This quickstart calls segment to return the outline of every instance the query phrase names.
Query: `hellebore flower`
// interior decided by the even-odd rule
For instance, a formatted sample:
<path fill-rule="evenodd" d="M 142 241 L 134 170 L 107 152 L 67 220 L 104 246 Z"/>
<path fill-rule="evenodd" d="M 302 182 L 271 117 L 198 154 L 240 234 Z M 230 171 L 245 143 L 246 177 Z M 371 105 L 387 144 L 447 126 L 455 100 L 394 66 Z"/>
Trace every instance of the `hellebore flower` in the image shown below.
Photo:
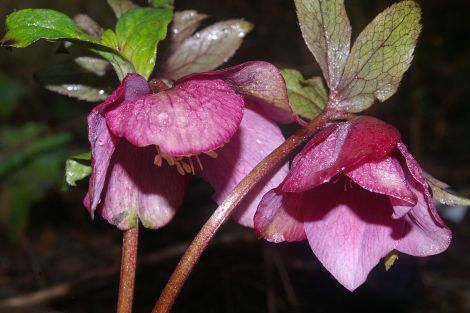
<path fill-rule="evenodd" d="M 335 278 L 349 290 L 353 290 L 363 283 L 371 270 L 384 256 L 395 250 L 414 256 L 425 256 L 437 254 L 447 249 L 451 239 L 451 232 L 437 214 L 429 187 L 418 164 L 406 149 L 397 130 L 391 126 L 375 118 L 362 116 L 324 128 L 315 136 L 294 159 L 290 172 L 283 182 L 264 196 L 255 215 L 255 228 L 259 236 L 273 242 L 307 240 L 318 259 Z"/>
<path fill-rule="evenodd" d="M 188 179 L 188 174 L 199 174 L 214 187 L 216 201 L 221 201 L 252 168 L 284 140 L 280 130 L 267 116 L 271 116 L 283 121 L 291 121 L 290 113 L 282 111 L 288 104 L 284 81 L 275 67 L 266 62 L 248 62 L 225 70 L 188 75 L 176 81 L 172 87 L 161 81 L 153 85 L 137 74 L 129 74 L 115 91 L 102 103 L 93 109 L 88 118 L 89 136 L 92 152 L 92 175 L 90 179 L 89 191 L 83 202 L 92 215 L 97 208 L 104 218 L 121 229 L 132 228 L 140 220 L 145 227 L 158 228 L 168 223 L 181 203 Z M 288 170 L 286 165 L 271 176 L 259 190 L 253 193 L 236 215 L 236 219 L 243 225 L 253 226 L 253 216 L 262 195 L 282 181 Z M 269 107 L 268 103 L 273 103 L 279 107 Z"/>

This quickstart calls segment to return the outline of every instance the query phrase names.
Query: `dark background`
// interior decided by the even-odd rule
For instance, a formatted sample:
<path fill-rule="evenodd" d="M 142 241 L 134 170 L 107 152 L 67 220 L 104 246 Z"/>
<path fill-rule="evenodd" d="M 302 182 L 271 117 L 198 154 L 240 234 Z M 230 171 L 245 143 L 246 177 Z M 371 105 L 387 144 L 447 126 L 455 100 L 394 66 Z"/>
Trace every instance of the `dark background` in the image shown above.
<path fill-rule="evenodd" d="M 16 312 L 1 300 L 25 295 L 18 300 L 19 312 L 114 312 L 117 292 L 121 233 L 98 218 L 92 221 L 80 203 L 87 189 L 86 181 L 77 188 L 63 191 L 63 165 L 66 157 L 87 150 L 85 117 L 93 105 L 54 94 L 44 89 L 35 82 L 32 75 L 39 69 L 62 58 L 57 52 L 59 45 L 41 42 L 25 49 L 0 50 L 0 163 L 15 156 L 15 163 L 0 174 L 0 312 Z M 205 253 L 177 301 L 174 312 L 408 312 L 470 312 L 470 279 L 469 216 L 460 223 L 448 222 L 454 237 L 449 250 L 438 256 L 421 259 L 401 255 L 394 267 L 386 273 L 381 263 L 372 271 L 367 282 L 352 294 L 336 282 L 315 258 L 306 243 L 276 245 L 257 240 L 250 230 L 230 223 L 223 227 L 213 246 Z M 419 1 L 423 10 L 423 29 L 412 66 L 407 73 L 397 94 L 385 103 L 374 105 L 368 112 L 396 126 L 402 133 L 403 139 L 425 170 L 450 184 L 463 195 L 470 196 L 470 112 L 468 80 L 470 76 L 469 19 L 470 2 L 465 0 L 443 1 Z M 176 9 L 195 9 L 212 16 L 209 22 L 242 17 L 254 23 L 256 27 L 228 65 L 255 59 L 270 61 L 278 66 L 300 69 L 307 77 L 321 73 L 303 42 L 295 15 L 293 0 L 198 1 L 176 0 Z M 142 262 L 138 269 L 135 312 L 149 312 L 184 248 L 214 209 L 210 186 L 195 178 L 181 210 L 167 227 L 157 231 L 142 231 L 139 255 Z M 1 35 L 6 14 L 16 9 L 41 7 L 57 9 L 71 16 L 78 13 L 87 13 L 104 27 L 112 27 L 116 21 L 105 0 L 2 1 L 0 3 Z M 376 0 L 345 0 L 354 31 L 353 38 L 374 16 L 395 1 Z M 32 293 L 43 298 L 31 307 L 26 307 Z"/>

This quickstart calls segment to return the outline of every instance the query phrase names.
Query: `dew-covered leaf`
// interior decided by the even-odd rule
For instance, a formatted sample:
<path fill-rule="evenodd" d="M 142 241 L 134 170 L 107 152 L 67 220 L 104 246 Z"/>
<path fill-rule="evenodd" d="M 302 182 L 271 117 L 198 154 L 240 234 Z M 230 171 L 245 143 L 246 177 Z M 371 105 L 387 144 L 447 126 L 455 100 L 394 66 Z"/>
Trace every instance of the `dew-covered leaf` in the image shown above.
<path fill-rule="evenodd" d="M 345 68 L 337 94 L 336 108 L 351 112 L 359 112 L 368 108 L 376 98 L 381 101 L 385 101 L 396 92 L 403 75 L 410 65 L 415 47 L 421 28 L 420 22 L 421 12 L 418 4 L 413 1 L 402 1 L 391 6 L 376 17 L 364 30 L 358 37 L 353 46 Z"/>
<path fill-rule="evenodd" d="M 171 28 L 171 46 L 170 50 L 174 50 L 186 39 L 191 36 L 203 20 L 207 18 L 208 15 L 200 13 L 194 10 L 187 10 L 179 12 L 175 12 L 172 23 Z"/>
<path fill-rule="evenodd" d="M 451 206 L 460 205 L 466 206 L 470 206 L 470 199 L 469 199 L 453 194 L 442 188 L 441 188 L 440 184 L 436 183 L 436 179 L 430 179 L 426 177 L 433 194 L 433 198 L 437 201 L 445 205 Z"/>
<path fill-rule="evenodd" d="M 110 71 L 110 64 L 103 60 L 87 57 L 81 57 L 74 60 L 69 60 L 64 62 L 52 64 L 45 67 L 36 73 L 35 77 L 39 83 L 49 90 L 56 92 L 60 94 L 86 101 L 94 102 L 103 101 L 106 97 L 109 90 L 108 86 L 112 86 L 118 83 Z"/>
<path fill-rule="evenodd" d="M 91 175 L 92 168 L 91 167 L 91 153 L 87 152 L 89 153 L 85 153 L 70 157 L 66 162 L 65 171 L 65 180 L 68 185 L 72 186 L 76 186 L 77 182 Z"/>
<path fill-rule="evenodd" d="M 350 47 L 351 29 L 350 23 L 344 7 L 344 0 L 295 0 L 296 7 L 302 33 L 308 47 L 315 57 L 322 71 L 326 81 L 330 89 L 334 90 L 339 84 L 344 67 L 346 63 Z"/>
<path fill-rule="evenodd" d="M 118 19 L 122 14 L 123 14 L 129 10 L 138 6 L 131 1 L 127 0 L 107 0 L 107 1 L 109 5 L 112 9 Z"/>
<path fill-rule="evenodd" d="M 307 119 L 312 119 L 321 112 L 325 105 L 327 100 L 327 92 L 320 77 L 316 77 L 306 80 L 303 77 L 299 71 L 291 69 L 283 69 L 281 73 L 286 83 L 289 101 L 293 111 L 295 114 Z"/>
<path fill-rule="evenodd" d="M 253 28 L 253 24 L 243 20 L 235 19 L 217 23 L 206 28 L 183 41 L 179 45 L 174 48 L 165 61 L 162 71 L 160 75 L 165 78 L 176 79 L 191 73 L 209 71 L 214 69 L 226 62 L 235 52 L 238 49 L 247 33 Z"/>
<path fill-rule="evenodd" d="M 103 30 L 99 25 L 98 23 L 94 21 L 91 17 L 85 14 L 78 14 L 74 16 L 74 21 L 80 29 L 84 31 L 88 35 L 92 36 L 98 40 L 100 40 Z"/>
<path fill-rule="evenodd" d="M 119 52 L 134 65 L 135 71 L 146 78 L 150 76 L 155 64 L 156 58 L 157 45 L 159 41 L 165 38 L 167 33 L 167 27 L 172 17 L 172 9 L 168 8 L 135 8 L 128 11 L 121 16 L 117 23 L 115 33 L 110 30 L 104 31 L 102 41 Z"/>

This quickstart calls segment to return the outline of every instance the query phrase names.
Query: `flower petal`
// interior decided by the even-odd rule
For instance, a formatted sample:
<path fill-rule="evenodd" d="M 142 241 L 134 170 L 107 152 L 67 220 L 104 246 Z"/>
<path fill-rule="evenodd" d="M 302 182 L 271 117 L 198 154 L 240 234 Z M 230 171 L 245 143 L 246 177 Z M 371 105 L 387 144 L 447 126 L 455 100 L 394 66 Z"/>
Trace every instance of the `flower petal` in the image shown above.
<path fill-rule="evenodd" d="M 393 197 L 394 210 L 393 217 L 396 218 L 400 218 L 410 210 L 417 202 L 417 197 L 409 188 L 405 180 L 405 176 L 399 162 L 393 152 L 391 155 L 382 160 L 368 162 L 361 165 L 353 170 L 346 173 L 346 175 L 363 188 L 369 191 Z"/>
<path fill-rule="evenodd" d="M 184 193 L 188 177 L 180 175 L 166 164 L 159 167 L 153 163 L 156 152 L 155 147 L 137 148 L 125 140 L 121 140 L 113 156 L 106 180 L 104 200 L 100 206 L 102 217 L 122 230 L 137 226 L 138 217 L 145 227 L 156 229 L 167 224 L 174 215 L 176 210 L 180 206 Z"/>
<path fill-rule="evenodd" d="M 269 63 L 261 61 L 254 61 L 244 63 L 222 70 L 188 75 L 177 81 L 177 83 L 190 80 L 199 79 L 222 79 L 234 88 L 236 92 L 243 95 L 262 107 L 263 111 L 271 118 L 281 123 L 291 123 L 295 120 L 288 98 L 284 79 L 277 68 Z"/>
<path fill-rule="evenodd" d="M 326 182 L 341 171 L 350 171 L 366 162 L 383 159 L 396 145 L 400 137 L 399 132 L 393 127 L 373 117 L 359 116 L 349 121 L 341 123 L 332 131 L 330 127 L 321 132 L 313 138 L 295 158 L 290 172 L 281 189 L 286 192 L 298 192 L 307 190 Z M 315 139 L 318 135 L 321 139 Z"/>
<path fill-rule="evenodd" d="M 220 79 L 213 80 L 190 80 L 176 85 L 171 89 L 127 102 L 120 107 L 106 114 L 107 123 L 113 134 L 120 137 L 124 137 L 133 144 L 140 147 L 151 145 L 158 145 L 161 151 L 170 156 L 186 156 L 214 150 L 228 141 L 237 130 L 241 121 L 243 113 L 243 98 L 235 93 L 230 86 Z"/>
<path fill-rule="evenodd" d="M 92 215 L 100 200 L 101 193 L 104 185 L 106 175 L 111 157 L 119 140 L 109 132 L 104 116 L 106 112 L 118 106 L 125 101 L 134 99 L 150 93 L 150 90 L 147 81 L 142 76 L 135 74 L 128 74 L 116 90 L 102 103 L 94 108 L 88 116 L 88 138 L 91 145 L 92 157 L 92 165 L 93 169 L 89 184 L 89 196 L 85 198 L 84 203 Z"/>
<path fill-rule="evenodd" d="M 257 236 L 265 239 L 271 242 L 296 241 L 305 240 L 306 236 L 302 219 L 303 199 L 303 193 L 284 193 L 277 189 L 273 189 L 264 195 L 259 205 L 254 218 L 254 226 Z"/>
<path fill-rule="evenodd" d="M 252 105 L 248 104 L 243 117 L 239 130 L 233 137 L 224 147 L 217 151 L 218 156 L 215 160 L 207 156 L 200 156 L 203 165 L 203 169 L 199 174 L 212 185 L 215 191 L 213 198 L 219 204 L 228 196 L 239 182 L 262 160 L 277 147 L 284 142 L 284 138 L 279 128 L 271 121 L 262 115 L 259 109 Z M 233 216 L 236 221 L 245 226 L 253 227 L 253 217 L 255 213 L 262 196 L 271 189 L 278 186 L 286 176 L 288 171 L 288 166 L 286 162 L 276 171 L 270 174 L 253 189 L 245 198 Z"/>
<path fill-rule="evenodd" d="M 349 188 L 344 187 L 349 183 L 343 177 L 336 183 L 324 184 L 306 193 L 307 195 L 304 199 L 304 210 L 308 212 L 304 225 L 310 246 L 319 260 L 325 267 L 343 286 L 352 291 L 363 283 L 372 269 L 386 254 L 393 250 L 395 242 L 393 232 L 397 221 L 391 219 L 392 209 L 387 197 L 367 191 L 354 184 Z"/>

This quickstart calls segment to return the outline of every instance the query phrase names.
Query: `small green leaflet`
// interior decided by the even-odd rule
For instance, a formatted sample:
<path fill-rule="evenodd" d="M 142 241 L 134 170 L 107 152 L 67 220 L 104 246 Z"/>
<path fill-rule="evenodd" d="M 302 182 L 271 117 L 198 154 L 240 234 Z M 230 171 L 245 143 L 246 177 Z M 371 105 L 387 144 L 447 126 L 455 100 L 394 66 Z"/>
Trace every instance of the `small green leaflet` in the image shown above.
<path fill-rule="evenodd" d="M 89 151 L 88 153 L 84 153 L 71 157 L 66 161 L 65 172 L 65 179 L 67 184 L 71 186 L 76 186 L 78 181 L 82 180 L 90 175 L 92 170 L 91 167 L 91 154 Z"/>
<path fill-rule="evenodd" d="M 325 105 L 327 100 L 327 92 L 320 77 L 316 77 L 306 80 L 303 77 L 299 71 L 291 69 L 283 69 L 281 73 L 286 83 L 289 101 L 291 105 L 293 112 L 303 118 L 311 120 L 321 112 Z"/>
<path fill-rule="evenodd" d="M 172 16 L 172 9 L 168 8 L 154 9 L 156 8 L 135 8 L 128 11 L 121 16 L 116 25 L 116 31 L 107 30 L 103 33 L 102 42 L 108 46 L 120 52 L 122 56 L 131 62 L 134 66 L 136 72 L 148 79 L 153 70 L 156 59 L 156 52 L 158 43 L 167 36 L 167 27 L 171 20 Z"/>
<path fill-rule="evenodd" d="M 149 4 L 154 7 L 157 8 L 170 8 L 172 9 L 174 5 L 174 0 L 149 0 Z"/>
<path fill-rule="evenodd" d="M 421 28 L 420 22 L 421 12 L 418 4 L 413 1 L 401 1 L 391 6 L 376 17 L 364 30 L 358 37 L 349 53 L 351 31 L 350 24 L 345 12 L 344 0 L 295 0 L 297 11 L 303 35 L 306 42 L 319 64 L 330 90 L 328 105 L 340 110 L 350 112 L 360 112 L 371 106 L 376 99 L 384 101 L 395 93 L 404 74 L 411 64 L 415 47 Z"/>

